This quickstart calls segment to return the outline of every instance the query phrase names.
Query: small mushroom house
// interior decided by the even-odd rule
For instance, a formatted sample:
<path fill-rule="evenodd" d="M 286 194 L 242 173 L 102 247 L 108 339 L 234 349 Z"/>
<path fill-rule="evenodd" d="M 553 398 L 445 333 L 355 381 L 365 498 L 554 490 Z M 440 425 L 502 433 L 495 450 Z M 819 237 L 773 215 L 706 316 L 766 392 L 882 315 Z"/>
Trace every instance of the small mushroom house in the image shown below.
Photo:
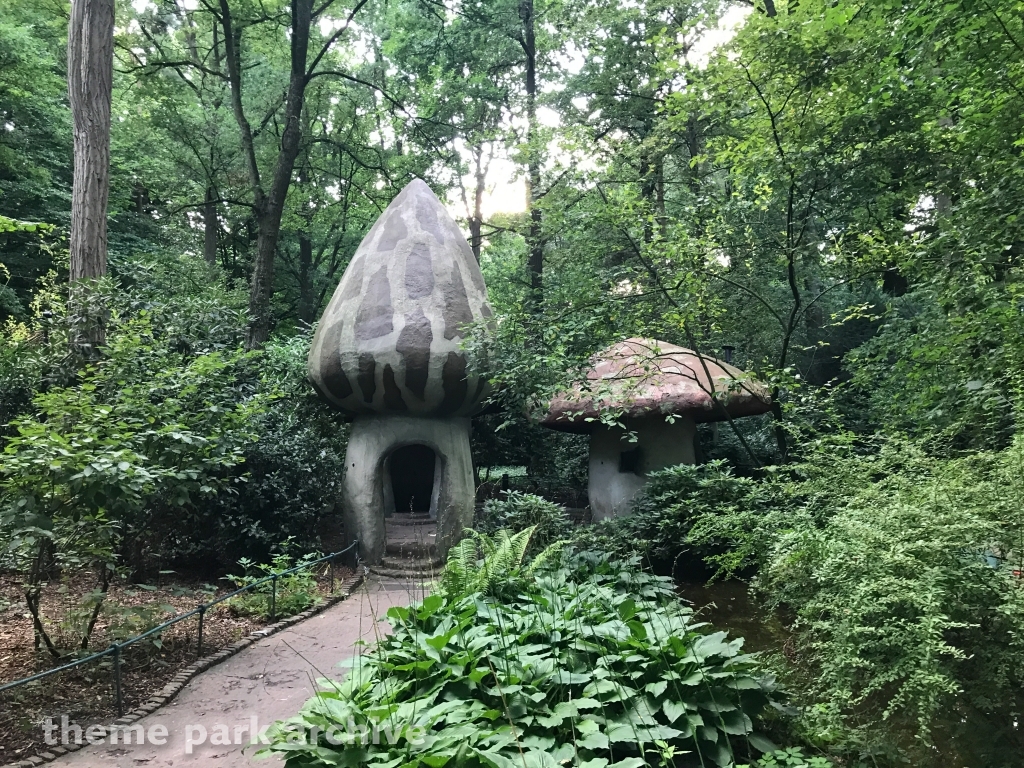
<path fill-rule="evenodd" d="M 585 383 L 554 397 L 541 423 L 550 428 L 569 432 L 590 434 L 589 465 L 589 496 L 593 519 L 598 520 L 629 514 L 635 495 L 645 485 L 648 472 L 682 463 L 695 463 L 696 424 L 765 413 L 771 408 L 768 390 L 731 365 L 681 347 L 651 339 L 633 338 L 616 344 L 595 355 Z M 601 422 L 601 413 L 611 415 L 626 428 Z"/>
<path fill-rule="evenodd" d="M 473 520 L 475 490 L 470 451 L 470 419 L 486 396 L 486 382 L 468 371 L 467 359 L 460 345 L 466 325 L 492 316 L 482 275 L 470 246 L 447 211 L 425 183 L 415 179 L 394 199 L 359 245 L 322 316 L 308 356 L 308 375 L 323 400 L 352 418 L 341 501 L 347 537 L 359 540 L 361 557 L 372 565 L 379 562 L 385 550 L 385 516 L 398 512 L 426 512 L 437 521 L 437 550 L 442 557 Z"/>

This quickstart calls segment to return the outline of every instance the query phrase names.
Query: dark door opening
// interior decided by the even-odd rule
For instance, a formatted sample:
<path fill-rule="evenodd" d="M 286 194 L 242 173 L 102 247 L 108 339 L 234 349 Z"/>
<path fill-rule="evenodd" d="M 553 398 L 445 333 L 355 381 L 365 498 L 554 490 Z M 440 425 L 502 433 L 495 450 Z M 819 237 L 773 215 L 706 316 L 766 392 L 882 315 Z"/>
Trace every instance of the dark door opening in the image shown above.
<path fill-rule="evenodd" d="M 433 490 L 435 467 L 435 455 L 433 450 L 423 445 L 412 445 L 396 449 L 390 456 L 390 469 L 395 511 L 399 513 L 416 512 L 429 512 Z"/>

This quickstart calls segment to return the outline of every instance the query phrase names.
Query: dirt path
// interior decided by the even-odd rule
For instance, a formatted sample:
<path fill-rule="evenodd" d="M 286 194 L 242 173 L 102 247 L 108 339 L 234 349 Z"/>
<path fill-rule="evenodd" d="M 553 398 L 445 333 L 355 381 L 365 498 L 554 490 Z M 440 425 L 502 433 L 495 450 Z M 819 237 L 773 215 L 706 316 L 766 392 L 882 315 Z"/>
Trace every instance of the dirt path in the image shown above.
<path fill-rule="evenodd" d="M 146 733 L 145 744 L 112 745 L 108 739 L 59 758 L 49 765 L 74 768 L 165 768 L 171 766 L 211 766 L 229 768 L 282 766 L 280 759 L 253 760 L 254 746 L 241 750 L 248 743 L 253 717 L 258 731 L 275 720 L 293 715 L 314 692 L 313 679 L 322 675 L 339 677 L 345 673 L 335 665 L 359 651 L 354 643 L 361 639 L 371 643 L 387 626 L 374 623 L 393 605 L 405 605 L 422 597 L 422 587 L 414 583 L 371 577 L 346 600 L 309 619 L 257 643 L 193 679 L 171 703 L 138 721 Z M 152 737 L 161 738 L 161 725 L 166 731 L 166 745 L 150 744 Z M 60 744 L 61 735 L 59 726 L 53 734 Z"/>

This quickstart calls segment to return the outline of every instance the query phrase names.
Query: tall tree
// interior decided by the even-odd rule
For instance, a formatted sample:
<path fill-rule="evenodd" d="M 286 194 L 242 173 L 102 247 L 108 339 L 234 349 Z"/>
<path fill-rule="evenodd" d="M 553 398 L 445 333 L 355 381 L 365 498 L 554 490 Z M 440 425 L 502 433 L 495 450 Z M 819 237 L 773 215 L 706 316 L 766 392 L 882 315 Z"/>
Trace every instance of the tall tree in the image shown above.
<path fill-rule="evenodd" d="M 107 207 L 110 185 L 110 133 L 113 63 L 114 0 L 73 0 L 68 39 L 68 86 L 74 129 L 74 171 L 70 241 L 70 277 L 71 281 L 100 277 L 107 272 Z"/>
<path fill-rule="evenodd" d="M 543 215 L 538 203 L 541 192 L 541 153 L 539 143 L 537 109 L 538 83 L 537 76 L 538 55 L 536 36 L 537 23 L 534 0 L 520 0 L 519 17 L 522 25 L 515 38 L 522 48 L 524 60 L 524 88 L 526 107 L 527 133 L 527 203 L 530 219 L 527 241 L 528 247 L 528 264 L 533 302 L 539 303 L 543 289 L 544 245 L 542 238 Z"/>
<path fill-rule="evenodd" d="M 258 227 L 256 254 L 250 286 L 250 322 L 246 343 L 249 349 L 261 347 L 268 339 L 271 327 L 271 295 L 273 291 L 274 265 L 284 208 L 302 138 L 301 116 L 307 85 L 318 74 L 317 69 L 334 44 L 348 29 L 355 16 L 368 0 L 359 0 L 336 31 L 327 36 L 320 49 L 309 62 L 309 47 L 312 27 L 323 19 L 334 4 L 333 0 L 328 0 L 315 9 L 313 0 L 293 0 L 290 9 L 290 73 L 284 101 L 283 130 L 270 184 L 266 184 L 260 168 L 253 136 L 253 129 L 245 110 L 243 99 L 243 70 L 241 48 L 245 23 L 239 24 L 236 20 L 229 0 L 220 0 L 218 18 L 223 32 L 228 81 L 230 86 L 233 112 L 239 128 Z M 258 23 L 258 18 L 248 23 Z"/>
<path fill-rule="evenodd" d="M 227 82 L 231 109 L 237 129 L 256 231 L 256 245 L 250 282 L 249 321 L 246 344 L 249 349 L 261 347 L 268 339 L 272 325 L 271 299 L 274 291 L 274 270 L 282 221 L 296 163 L 303 144 L 302 114 L 308 85 L 314 78 L 324 75 L 359 80 L 331 66 L 338 63 L 330 55 L 335 44 L 346 34 L 357 14 L 369 0 L 357 0 L 345 16 L 335 16 L 336 1 L 293 0 L 289 3 L 256 6 L 231 0 L 203 3 L 216 24 L 208 55 L 199 53 L 199 25 L 191 14 L 175 13 L 174 31 L 161 19 L 164 30 L 183 32 L 184 52 L 159 41 L 160 32 L 140 24 L 149 49 L 137 68 L 143 72 L 176 71 L 187 81 L 194 70 Z M 287 81 L 281 85 L 272 67 L 252 67 L 253 61 L 273 65 L 273 55 L 288 40 Z M 217 199 L 213 189 L 207 189 L 203 203 L 207 228 L 217 223 L 209 202 Z M 274 152 L 257 138 L 275 129 Z M 203 248 L 209 260 L 215 243 L 209 230 Z"/>

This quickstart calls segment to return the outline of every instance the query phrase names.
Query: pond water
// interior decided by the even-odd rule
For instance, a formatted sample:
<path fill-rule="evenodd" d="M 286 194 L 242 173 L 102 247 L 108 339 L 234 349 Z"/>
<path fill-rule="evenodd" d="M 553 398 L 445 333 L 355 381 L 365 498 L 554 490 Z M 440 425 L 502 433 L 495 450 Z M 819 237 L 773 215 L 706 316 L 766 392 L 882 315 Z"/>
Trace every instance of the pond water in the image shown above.
<path fill-rule="evenodd" d="M 682 598 L 691 603 L 694 610 L 702 620 L 710 622 L 716 630 L 727 630 L 731 636 L 741 636 L 745 638 L 744 649 L 749 652 L 762 652 L 781 651 L 790 634 L 777 617 L 759 608 L 750 597 L 747 584 L 739 581 L 723 581 L 710 584 L 682 581 L 677 583 L 677 591 Z"/>

